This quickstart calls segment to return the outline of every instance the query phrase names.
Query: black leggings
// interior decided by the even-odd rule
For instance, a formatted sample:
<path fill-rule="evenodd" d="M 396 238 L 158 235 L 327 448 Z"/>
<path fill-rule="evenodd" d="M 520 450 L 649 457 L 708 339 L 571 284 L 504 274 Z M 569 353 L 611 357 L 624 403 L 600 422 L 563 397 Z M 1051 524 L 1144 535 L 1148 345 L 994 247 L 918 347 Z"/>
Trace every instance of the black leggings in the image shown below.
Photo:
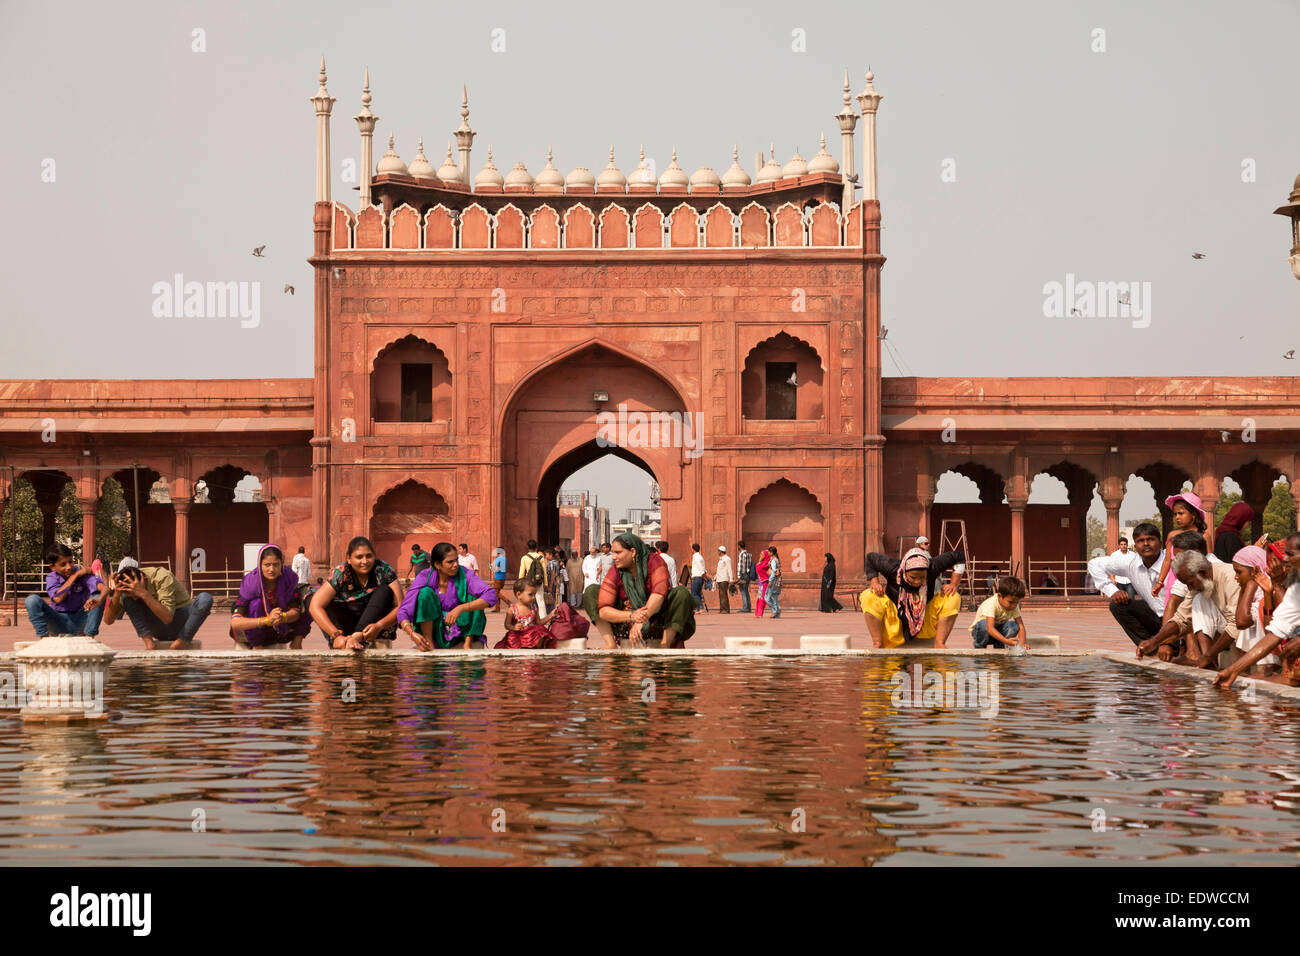
<path fill-rule="evenodd" d="M 367 599 L 346 603 L 336 600 L 331 601 L 326 605 L 325 612 L 330 620 L 345 636 L 362 631 L 366 627 L 381 620 L 393 610 L 395 600 L 390 585 L 384 585 L 373 590 Z M 383 634 L 386 639 L 391 639 L 393 628 Z M 327 639 L 332 643 L 332 639 L 327 634 Z"/>

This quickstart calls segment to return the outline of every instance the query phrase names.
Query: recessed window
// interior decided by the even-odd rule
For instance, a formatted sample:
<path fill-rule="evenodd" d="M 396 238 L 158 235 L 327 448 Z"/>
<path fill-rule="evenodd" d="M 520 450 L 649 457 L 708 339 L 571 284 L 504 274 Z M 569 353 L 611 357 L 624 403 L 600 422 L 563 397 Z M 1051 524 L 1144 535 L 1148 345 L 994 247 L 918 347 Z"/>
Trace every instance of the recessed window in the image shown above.
<path fill-rule="evenodd" d="M 769 419 L 792 420 L 796 419 L 797 395 L 796 362 L 766 362 L 765 367 L 766 395 L 765 417 Z"/>
<path fill-rule="evenodd" d="M 433 365 L 426 363 L 402 363 L 401 368 L 401 422 L 431 422 L 433 418 Z"/>

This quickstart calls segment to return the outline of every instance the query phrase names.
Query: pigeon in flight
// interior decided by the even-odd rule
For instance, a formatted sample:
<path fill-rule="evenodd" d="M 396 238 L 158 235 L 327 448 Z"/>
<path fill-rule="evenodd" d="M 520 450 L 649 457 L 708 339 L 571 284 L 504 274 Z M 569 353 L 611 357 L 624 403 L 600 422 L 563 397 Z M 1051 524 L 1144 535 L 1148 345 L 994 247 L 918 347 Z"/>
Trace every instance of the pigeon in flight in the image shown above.
<path fill-rule="evenodd" d="M 1284 353 L 1282 357 L 1289 360 L 1295 358 L 1295 350 L 1291 349 Z"/>
<path fill-rule="evenodd" d="M 283 291 L 288 294 L 293 295 L 294 293 L 294 288 L 292 285 L 286 284 Z"/>
<path fill-rule="evenodd" d="M 797 373 L 792 373 L 786 383 L 793 386 L 797 386 Z"/>
<path fill-rule="evenodd" d="M 1206 255 L 1203 253 L 1197 252 L 1193 254 L 1193 259 L 1201 259 L 1206 258 Z"/>
<path fill-rule="evenodd" d="M 257 247 L 251 252 L 254 257 L 263 257 L 263 251 L 266 247 L 266 245 L 262 245 Z"/>
<path fill-rule="evenodd" d="M 1126 291 L 1119 294 L 1118 301 L 1121 305 L 1130 305 L 1130 293 Z"/>

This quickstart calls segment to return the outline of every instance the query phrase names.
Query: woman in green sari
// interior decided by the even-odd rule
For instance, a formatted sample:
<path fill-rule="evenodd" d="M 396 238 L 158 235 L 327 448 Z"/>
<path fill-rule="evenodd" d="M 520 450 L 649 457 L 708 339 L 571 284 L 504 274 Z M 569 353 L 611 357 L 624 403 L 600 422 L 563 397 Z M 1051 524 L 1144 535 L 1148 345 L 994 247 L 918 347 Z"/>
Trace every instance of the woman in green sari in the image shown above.
<path fill-rule="evenodd" d="M 681 647 L 695 632 L 695 601 L 686 587 L 672 587 L 667 567 L 660 554 L 646 545 L 641 538 L 629 531 L 616 537 L 611 544 L 614 564 L 601 582 L 588 587 L 583 594 L 583 607 L 586 614 L 597 626 L 608 648 L 614 648 L 625 636 L 635 648 L 654 641 L 664 648 Z"/>
<path fill-rule="evenodd" d="M 469 649 L 475 644 L 485 645 L 486 609 L 497 604 L 496 590 L 474 572 L 459 564 L 457 547 L 442 541 L 431 552 L 431 565 L 418 573 L 404 597 L 397 615 L 399 626 L 408 633 L 418 648 L 424 651 L 457 647 Z"/>

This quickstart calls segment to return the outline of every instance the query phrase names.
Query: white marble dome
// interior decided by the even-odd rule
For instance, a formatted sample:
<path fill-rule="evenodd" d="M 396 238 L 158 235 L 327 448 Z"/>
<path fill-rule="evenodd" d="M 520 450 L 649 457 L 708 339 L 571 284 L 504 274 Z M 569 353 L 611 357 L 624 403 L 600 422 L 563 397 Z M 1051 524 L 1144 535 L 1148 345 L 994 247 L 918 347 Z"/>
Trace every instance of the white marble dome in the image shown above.
<path fill-rule="evenodd" d="M 827 151 L 824 133 L 821 138 L 821 147 L 819 151 L 808 164 L 808 171 L 813 173 L 822 172 L 837 174 L 840 170 L 839 164 Z"/>
<path fill-rule="evenodd" d="M 516 163 L 509 173 L 505 176 L 505 186 L 532 186 L 534 181 L 532 176 L 527 170 L 524 163 L 521 161 Z"/>
<path fill-rule="evenodd" d="M 583 188 L 588 187 L 594 187 L 596 184 L 596 179 L 589 169 L 585 167 L 579 166 L 574 168 L 568 175 L 565 180 L 566 186 Z"/>
<path fill-rule="evenodd" d="M 677 152 L 674 147 L 671 164 L 664 170 L 659 179 L 659 187 L 684 187 L 688 185 L 689 179 L 684 169 L 677 164 Z"/>
<path fill-rule="evenodd" d="M 390 134 L 388 151 L 378 162 L 376 168 L 376 174 L 410 175 L 407 167 L 395 151 L 395 135 Z"/>
<path fill-rule="evenodd" d="M 425 155 L 423 145 L 423 139 L 419 138 L 417 155 L 408 168 L 409 175 L 419 178 L 428 179 L 438 178 L 434 168 Z"/>
<path fill-rule="evenodd" d="M 494 164 L 490 147 L 487 161 L 476 176 L 474 182 L 474 187 L 499 187 L 504 185 L 504 179 Z"/>
<path fill-rule="evenodd" d="M 598 187 L 612 187 L 623 188 L 628 182 L 614 162 L 614 149 L 611 144 L 609 155 L 609 162 L 597 179 Z"/>
<path fill-rule="evenodd" d="M 717 174 L 711 167 L 703 166 L 692 173 L 689 181 L 692 188 L 699 186 L 710 187 L 721 187 L 721 181 Z"/>
<path fill-rule="evenodd" d="M 809 171 L 808 163 L 803 158 L 797 150 L 789 162 L 782 169 L 782 178 L 788 178 L 806 175 Z"/>

